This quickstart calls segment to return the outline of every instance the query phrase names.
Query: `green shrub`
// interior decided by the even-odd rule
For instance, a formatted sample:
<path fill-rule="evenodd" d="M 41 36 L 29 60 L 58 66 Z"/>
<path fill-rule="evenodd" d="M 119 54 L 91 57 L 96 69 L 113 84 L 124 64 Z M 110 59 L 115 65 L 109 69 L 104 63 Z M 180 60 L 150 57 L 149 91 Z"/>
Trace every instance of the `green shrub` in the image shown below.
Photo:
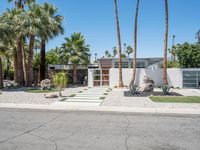
<path fill-rule="evenodd" d="M 139 87 L 136 85 L 132 84 L 133 85 L 130 85 L 129 89 L 130 87 L 130 91 L 133 95 L 137 94 L 140 94 L 140 87 Z"/>
<path fill-rule="evenodd" d="M 162 89 L 163 95 L 166 95 L 164 96 L 169 95 L 169 92 L 171 88 L 169 85 L 163 85 L 161 89 Z"/>
<path fill-rule="evenodd" d="M 58 73 L 57 73 L 53 75 L 53 82 L 56 88 L 57 87 L 59 90 L 59 95 L 62 96 L 61 91 L 61 90 L 67 86 L 68 77 L 67 77 L 66 73 L 62 72 Z"/>

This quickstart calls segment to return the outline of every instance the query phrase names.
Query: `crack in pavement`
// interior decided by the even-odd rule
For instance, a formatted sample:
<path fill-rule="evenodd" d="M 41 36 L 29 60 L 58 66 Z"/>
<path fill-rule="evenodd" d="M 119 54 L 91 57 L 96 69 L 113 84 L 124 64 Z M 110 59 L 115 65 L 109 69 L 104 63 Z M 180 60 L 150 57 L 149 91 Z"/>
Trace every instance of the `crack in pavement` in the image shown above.
<path fill-rule="evenodd" d="M 38 126 L 24 132 L 20 134 L 14 136 L 1 141 L 0 140 L 0 144 L 4 143 L 8 141 L 16 138 L 27 134 L 31 133 L 31 132 L 36 130 L 52 122 L 65 115 L 66 114 L 68 113 L 66 112 L 64 113 L 63 113 L 57 116 L 42 124 Z"/>
<path fill-rule="evenodd" d="M 53 140 L 51 140 L 47 138 L 31 133 L 28 133 L 28 135 L 34 136 L 49 142 L 54 144 L 55 148 L 55 150 L 59 149 L 58 148 L 58 147 L 57 143 Z"/>
<path fill-rule="evenodd" d="M 68 139 L 78 133 L 82 130 L 86 129 L 88 126 L 85 126 L 81 127 L 82 125 L 78 127 L 78 129 L 73 132 L 68 136 L 60 138 L 55 139 L 55 141 L 60 141 L 66 139 Z"/>
<path fill-rule="evenodd" d="M 130 119 L 129 121 L 127 114 L 125 117 L 127 121 L 128 124 L 127 125 L 125 131 L 126 135 L 125 142 L 125 146 L 126 150 L 129 150 L 128 144 L 128 140 L 130 137 L 130 135 L 128 133 L 128 129 L 131 124 Z"/>

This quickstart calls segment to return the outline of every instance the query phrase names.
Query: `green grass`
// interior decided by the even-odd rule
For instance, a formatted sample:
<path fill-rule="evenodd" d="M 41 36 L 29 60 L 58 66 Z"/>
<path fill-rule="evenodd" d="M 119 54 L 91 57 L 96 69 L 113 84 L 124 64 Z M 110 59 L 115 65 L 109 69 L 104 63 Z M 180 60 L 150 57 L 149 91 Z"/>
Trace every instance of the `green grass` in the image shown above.
<path fill-rule="evenodd" d="M 57 92 L 60 90 L 56 89 L 46 90 L 36 89 L 29 89 L 25 90 L 25 92 L 30 93 L 44 93 Z"/>
<path fill-rule="evenodd" d="M 170 103 L 200 103 L 200 97 L 196 96 L 177 96 L 171 97 L 173 96 L 151 96 L 150 98 L 153 102 L 157 102 Z"/>

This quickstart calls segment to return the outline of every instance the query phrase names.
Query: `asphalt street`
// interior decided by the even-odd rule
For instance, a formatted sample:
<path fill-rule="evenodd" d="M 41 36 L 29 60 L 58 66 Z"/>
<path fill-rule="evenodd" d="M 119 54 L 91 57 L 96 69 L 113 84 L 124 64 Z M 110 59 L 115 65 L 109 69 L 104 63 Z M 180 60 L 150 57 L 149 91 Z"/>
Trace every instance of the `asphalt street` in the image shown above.
<path fill-rule="evenodd" d="M 148 114 L 104 112 L 68 111 L 50 111 L 34 110 L 12 109 L 0 109 L 0 150 L 200 150 L 200 116 L 196 115 L 176 115 Z"/>

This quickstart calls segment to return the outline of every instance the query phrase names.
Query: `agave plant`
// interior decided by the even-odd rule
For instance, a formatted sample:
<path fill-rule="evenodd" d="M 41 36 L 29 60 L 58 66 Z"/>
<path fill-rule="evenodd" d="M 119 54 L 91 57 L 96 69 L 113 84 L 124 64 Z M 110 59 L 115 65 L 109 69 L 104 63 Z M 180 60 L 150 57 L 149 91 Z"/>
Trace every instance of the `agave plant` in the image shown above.
<path fill-rule="evenodd" d="M 131 84 L 129 87 L 130 88 L 130 92 L 134 95 L 136 94 L 140 94 L 140 87 L 136 86 L 138 85 Z"/>
<path fill-rule="evenodd" d="M 53 82 L 55 86 L 59 89 L 59 96 L 62 96 L 61 90 L 67 86 L 67 83 L 68 79 L 66 73 L 62 72 L 58 73 L 57 72 L 54 76 L 53 74 Z"/>
<path fill-rule="evenodd" d="M 163 85 L 161 88 L 163 92 L 163 93 L 165 96 L 170 94 L 169 93 L 169 92 L 171 88 L 169 85 Z"/>

